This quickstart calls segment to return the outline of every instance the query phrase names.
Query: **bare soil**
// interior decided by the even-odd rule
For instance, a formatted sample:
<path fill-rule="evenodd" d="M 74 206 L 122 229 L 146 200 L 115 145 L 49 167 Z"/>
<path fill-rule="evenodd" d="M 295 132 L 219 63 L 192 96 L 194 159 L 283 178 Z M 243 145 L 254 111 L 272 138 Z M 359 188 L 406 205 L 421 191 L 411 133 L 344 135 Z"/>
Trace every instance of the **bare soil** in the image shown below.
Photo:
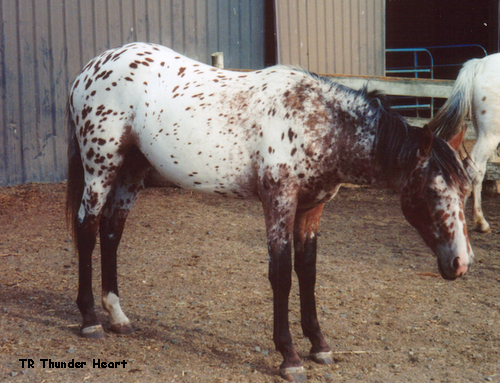
<path fill-rule="evenodd" d="M 110 334 L 102 341 L 84 340 L 79 335 L 80 315 L 75 303 L 77 287 L 77 260 L 65 225 L 64 208 L 64 184 L 36 185 L 0 188 L 0 379 L 13 382 L 281 382 L 276 373 L 281 360 L 272 343 L 272 300 L 267 275 L 266 241 L 261 207 L 258 202 L 222 199 L 170 188 L 149 188 L 142 192 L 129 218 L 120 249 L 119 282 L 122 307 L 134 324 L 137 332 L 129 337 Z M 297 350 L 303 358 L 310 380 L 324 382 L 500 382 L 500 198 L 484 198 L 484 209 L 492 228 L 492 234 L 470 233 L 477 260 L 468 276 L 449 283 L 439 277 L 435 260 L 418 235 L 402 217 L 397 194 L 373 189 L 345 187 L 325 209 L 320 230 L 317 296 L 319 316 L 325 334 L 335 354 L 337 364 L 330 366 L 317 365 L 308 359 L 309 343 L 302 335 L 299 322 L 298 289 L 295 279 L 291 299 L 291 328 Z M 100 307 L 99 252 L 96 248 L 94 259 L 94 290 L 101 318 L 105 323 L 106 315 Z M 94 362 L 126 362 L 111 368 L 98 368 Z M 82 368 L 61 368 L 60 362 L 82 362 Z"/>

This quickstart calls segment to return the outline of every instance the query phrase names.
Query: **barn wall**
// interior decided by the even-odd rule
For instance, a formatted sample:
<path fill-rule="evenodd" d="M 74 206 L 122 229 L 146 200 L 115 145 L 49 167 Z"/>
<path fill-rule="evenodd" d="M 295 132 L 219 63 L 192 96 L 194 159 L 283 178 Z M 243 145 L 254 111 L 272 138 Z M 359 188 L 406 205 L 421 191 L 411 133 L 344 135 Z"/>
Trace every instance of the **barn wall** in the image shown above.
<path fill-rule="evenodd" d="M 276 0 L 276 23 L 278 47 L 278 61 L 283 64 L 295 65 L 311 71 L 323 74 L 342 74 L 383 76 L 385 71 L 385 0 Z"/>
<path fill-rule="evenodd" d="M 0 185 L 12 185 L 29 182 L 57 182 L 66 178 L 66 133 L 64 125 L 64 112 L 69 87 L 75 76 L 88 61 L 106 49 L 134 41 L 147 41 L 166 45 L 192 58 L 209 64 L 211 52 L 224 51 L 226 66 L 234 68 L 262 68 L 264 64 L 264 0 L 241 1 L 235 0 L 0 0 Z"/>

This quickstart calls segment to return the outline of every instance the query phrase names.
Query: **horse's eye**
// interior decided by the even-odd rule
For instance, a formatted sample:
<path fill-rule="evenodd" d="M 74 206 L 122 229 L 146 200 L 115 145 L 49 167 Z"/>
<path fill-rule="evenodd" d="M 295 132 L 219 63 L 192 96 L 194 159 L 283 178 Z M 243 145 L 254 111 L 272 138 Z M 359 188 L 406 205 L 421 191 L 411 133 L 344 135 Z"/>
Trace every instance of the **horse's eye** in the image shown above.
<path fill-rule="evenodd" d="M 436 190 L 432 189 L 428 189 L 427 191 L 427 195 L 434 197 L 437 197 L 438 196 L 438 192 Z"/>

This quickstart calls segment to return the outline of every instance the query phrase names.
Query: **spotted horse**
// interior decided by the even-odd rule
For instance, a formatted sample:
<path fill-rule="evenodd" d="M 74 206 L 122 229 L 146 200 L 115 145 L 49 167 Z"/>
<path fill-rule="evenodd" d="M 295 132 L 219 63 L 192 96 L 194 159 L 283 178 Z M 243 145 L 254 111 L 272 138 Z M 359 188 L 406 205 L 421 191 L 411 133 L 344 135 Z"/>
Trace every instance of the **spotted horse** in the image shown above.
<path fill-rule="evenodd" d="M 218 69 L 192 60 L 162 46 L 143 43 L 134 43 L 104 52 L 89 63 L 74 80 L 68 103 L 69 169 L 67 188 L 67 212 L 79 257 L 79 280 L 77 304 L 83 317 L 81 332 L 87 338 L 104 338 L 103 329 L 96 316 L 91 281 L 91 258 L 98 231 L 100 236 L 102 271 L 102 304 L 109 314 L 111 331 L 126 334 L 134 332 L 131 323 L 120 307 L 117 280 L 117 250 L 126 219 L 148 170 L 155 167 L 167 180 L 183 188 L 230 197 L 259 199 L 263 206 L 269 255 L 269 278 L 273 292 L 274 316 L 273 341 L 283 358 L 280 375 L 288 381 L 304 381 L 308 376 L 293 345 L 289 327 L 288 306 L 292 269 L 298 274 L 302 331 L 312 344 L 310 355 L 315 362 L 327 364 L 334 363 L 332 352 L 320 329 L 316 311 L 315 294 L 317 231 L 324 204 L 335 196 L 342 183 L 390 188 L 400 192 L 403 213 L 437 257 L 441 276 L 450 280 L 465 275 L 474 256 L 468 238 L 463 209 L 468 183 L 462 164 L 455 151 L 463 137 L 459 134 L 448 143 L 434 136 L 429 130 L 412 127 L 388 108 L 380 94 L 365 90 L 353 90 L 319 76 L 286 66 L 277 66 L 246 73 Z"/>

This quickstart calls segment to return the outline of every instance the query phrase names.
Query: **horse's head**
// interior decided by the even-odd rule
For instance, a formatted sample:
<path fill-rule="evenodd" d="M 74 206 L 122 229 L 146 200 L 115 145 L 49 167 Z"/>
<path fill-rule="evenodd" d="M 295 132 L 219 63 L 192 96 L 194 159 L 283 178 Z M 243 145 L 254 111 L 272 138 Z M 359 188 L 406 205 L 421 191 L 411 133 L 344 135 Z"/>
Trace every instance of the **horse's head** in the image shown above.
<path fill-rule="evenodd" d="M 456 151 L 463 137 L 463 131 L 447 143 L 433 136 L 428 128 L 419 129 L 418 136 L 418 148 L 414 166 L 411 170 L 402 191 L 402 207 L 403 213 L 412 226 L 416 228 L 426 243 L 437 256 L 439 270 L 443 278 L 453 280 L 466 274 L 474 256 L 469 240 L 464 212 L 464 203 L 469 185 L 461 162 Z"/>

